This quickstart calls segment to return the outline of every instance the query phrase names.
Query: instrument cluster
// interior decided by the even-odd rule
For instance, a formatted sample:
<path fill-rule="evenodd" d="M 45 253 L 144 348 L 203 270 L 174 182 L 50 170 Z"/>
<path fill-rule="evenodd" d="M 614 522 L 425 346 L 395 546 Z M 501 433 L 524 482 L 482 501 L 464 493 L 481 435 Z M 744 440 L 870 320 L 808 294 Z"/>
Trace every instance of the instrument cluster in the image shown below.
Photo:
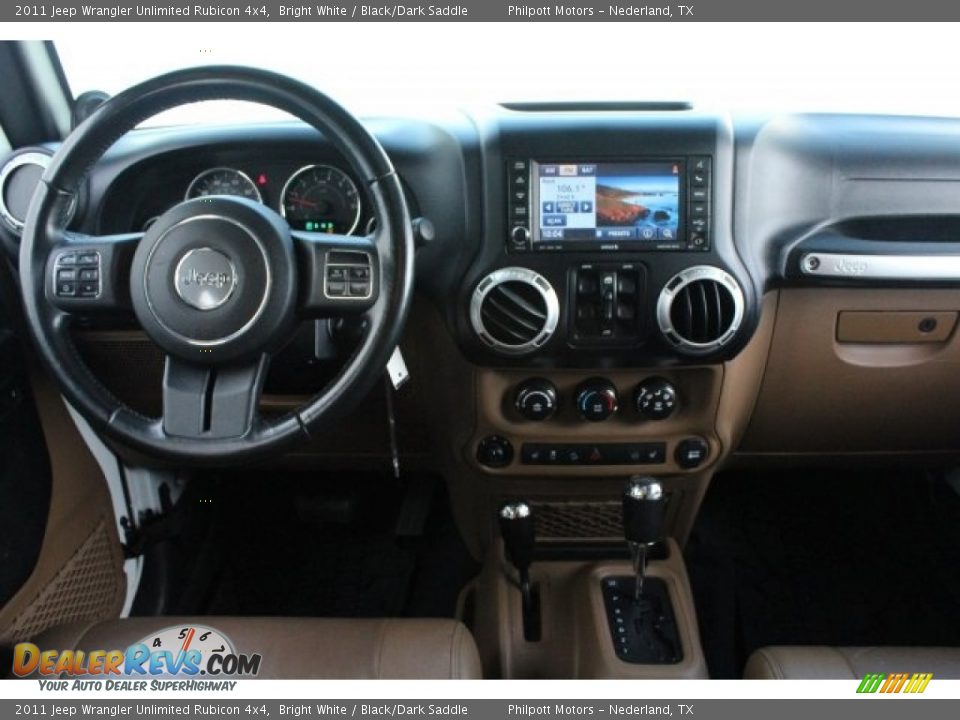
<path fill-rule="evenodd" d="M 270 206 L 284 217 L 292 229 L 314 232 L 347 235 L 370 231 L 369 222 L 361 228 L 361 220 L 364 216 L 363 201 L 356 182 L 340 168 L 330 164 L 317 163 L 299 166 L 278 176 L 277 168 L 260 170 L 242 169 L 231 166 L 218 166 L 206 168 L 193 176 L 183 189 L 183 195 L 177 200 L 188 200 L 209 196 L 239 196 Z M 156 221 L 158 214 L 143 219 L 140 229 L 146 230 Z"/>

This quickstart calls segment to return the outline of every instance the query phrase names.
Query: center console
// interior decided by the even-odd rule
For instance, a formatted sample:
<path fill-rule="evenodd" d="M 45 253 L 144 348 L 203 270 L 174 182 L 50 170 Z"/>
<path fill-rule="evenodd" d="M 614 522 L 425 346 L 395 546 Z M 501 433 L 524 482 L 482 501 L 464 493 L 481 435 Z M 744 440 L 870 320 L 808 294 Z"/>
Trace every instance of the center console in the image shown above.
<path fill-rule="evenodd" d="M 532 505 L 524 501 L 507 502 L 498 512 L 502 543 L 494 543 L 482 573 L 461 596 L 461 615 L 473 629 L 488 677 L 519 678 L 706 678 L 707 670 L 698 634 L 692 596 L 679 547 L 673 540 L 662 536 L 668 500 L 659 482 L 651 478 L 634 478 L 629 482 L 623 495 L 623 531 L 633 562 L 564 554 L 537 537 L 538 518 Z"/>
<path fill-rule="evenodd" d="M 609 475 L 643 469 L 660 473 L 694 473 L 712 464 L 723 450 L 714 427 L 723 378 L 722 363 L 735 356 L 748 340 L 758 318 L 755 291 L 732 243 L 732 140 L 724 118 L 686 111 L 641 113 L 558 113 L 514 112 L 499 117 L 491 132 L 486 168 L 488 232 L 483 250 L 466 278 L 458 340 L 465 355 L 474 363 L 479 401 L 473 443 L 467 450 L 468 461 L 486 473 L 505 476 Z"/>
<path fill-rule="evenodd" d="M 492 526 L 485 572 L 463 602 L 492 674 L 507 677 L 706 677 L 681 550 L 714 470 L 730 448 L 733 434 L 724 419 L 738 396 L 736 363 L 758 326 L 758 292 L 733 245 L 733 140 L 724 118 L 691 112 L 509 112 L 491 123 L 484 159 L 484 245 L 465 276 L 457 312 L 456 340 L 472 368 L 473 421 L 469 435 L 457 450 L 468 469 L 469 495 L 494 507 L 524 496 L 537 526 L 536 552 L 527 568 L 505 561 L 528 555 L 511 548 L 513 529 Z M 663 495 L 659 542 L 638 544 L 632 559 L 624 544 L 623 486 L 626 479 L 639 473 L 654 477 Z"/>

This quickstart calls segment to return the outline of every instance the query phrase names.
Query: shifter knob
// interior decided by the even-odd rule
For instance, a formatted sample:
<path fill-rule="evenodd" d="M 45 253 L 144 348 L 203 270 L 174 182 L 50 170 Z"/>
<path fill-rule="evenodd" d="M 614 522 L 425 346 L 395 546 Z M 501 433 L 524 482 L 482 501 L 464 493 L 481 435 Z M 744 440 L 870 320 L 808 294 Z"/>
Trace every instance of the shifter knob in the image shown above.
<path fill-rule="evenodd" d="M 507 556 L 511 563 L 515 566 L 522 576 L 526 574 L 533 560 L 535 540 L 535 532 L 534 519 L 530 506 L 525 502 L 514 502 L 504 504 L 500 509 L 499 522 Z"/>
<path fill-rule="evenodd" d="M 539 641 L 541 637 L 539 593 L 530 579 L 530 567 L 533 561 L 535 541 L 535 525 L 531 507 L 525 501 L 507 503 L 500 507 L 499 523 L 507 557 L 517 570 L 519 576 L 522 601 L 523 633 L 525 640 L 530 642 Z"/>
<path fill-rule="evenodd" d="M 649 545 L 662 539 L 665 518 L 666 498 L 661 483 L 651 477 L 635 476 L 628 481 L 623 498 L 623 513 L 624 531 L 627 542 L 643 545 Z"/>

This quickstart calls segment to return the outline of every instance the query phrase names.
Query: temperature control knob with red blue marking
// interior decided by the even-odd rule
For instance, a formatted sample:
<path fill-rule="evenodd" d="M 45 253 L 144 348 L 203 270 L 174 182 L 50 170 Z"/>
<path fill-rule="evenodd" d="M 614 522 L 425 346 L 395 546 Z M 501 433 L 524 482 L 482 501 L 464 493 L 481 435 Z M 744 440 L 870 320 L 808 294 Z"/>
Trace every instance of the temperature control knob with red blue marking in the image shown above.
<path fill-rule="evenodd" d="M 582 417 L 586 420 L 596 422 L 605 420 L 616 412 L 618 408 L 618 395 L 616 387 L 608 380 L 601 378 L 592 378 L 585 381 L 578 386 L 576 394 L 576 405 Z"/>

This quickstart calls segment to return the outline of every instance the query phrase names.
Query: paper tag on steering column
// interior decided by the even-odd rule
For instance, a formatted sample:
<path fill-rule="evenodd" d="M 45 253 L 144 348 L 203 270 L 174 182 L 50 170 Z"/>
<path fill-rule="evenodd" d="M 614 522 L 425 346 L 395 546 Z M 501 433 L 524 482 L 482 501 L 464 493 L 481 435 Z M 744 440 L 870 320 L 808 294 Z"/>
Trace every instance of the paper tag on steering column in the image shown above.
<path fill-rule="evenodd" d="M 397 346 L 393 352 L 387 364 L 387 372 L 394 389 L 397 390 L 408 381 L 410 375 L 399 346 Z"/>

